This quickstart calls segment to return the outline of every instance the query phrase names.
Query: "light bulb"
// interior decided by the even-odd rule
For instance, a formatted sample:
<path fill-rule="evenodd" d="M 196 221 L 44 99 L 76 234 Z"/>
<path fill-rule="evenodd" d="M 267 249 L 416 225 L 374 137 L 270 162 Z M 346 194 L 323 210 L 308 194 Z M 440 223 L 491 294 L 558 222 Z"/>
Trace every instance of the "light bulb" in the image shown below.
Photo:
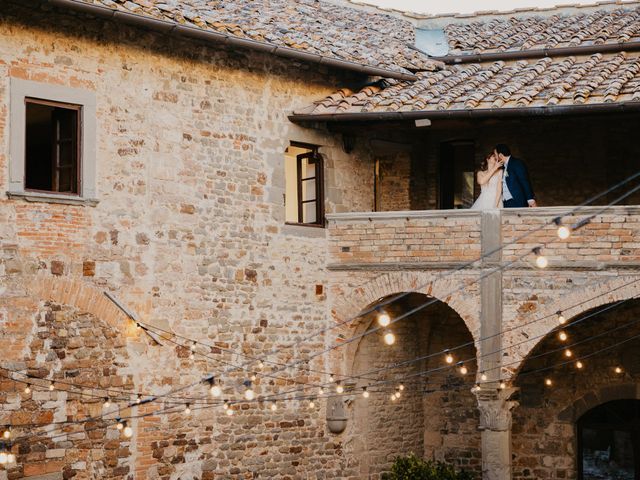
<path fill-rule="evenodd" d="M 184 414 L 188 416 L 189 414 L 190 416 L 191 412 L 190 406 L 191 405 L 187 404 L 185 405 Z"/>
<path fill-rule="evenodd" d="M 619 374 L 623 372 L 621 371 L 623 371 L 621 367 L 617 366 L 616 368 L 615 366 L 615 373 Z"/>
<path fill-rule="evenodd" d="M 365 398 L 369 398 L 370 394 L 367 389 L 367 387 L 363 387 L 362 397 L 363 396 Z"/>
<path fill-rule="evenodd" d="M 551 386 L 553 382 L 552 381 L 552 380 L 548 378 L 546 379 L 545 380 L 545 385 L 550 386 Z"/>
<path fill-rule="evenodd" d="M 506 384 L 505 382 L 501 382 L 499 386 L 500 389 L 502 390 L 506 389 Z"/>
<path fill-rule="evenodd" d="M 566 321 L 566 319 L 562 313 L 563 312 L 557 312 L 557 319 L 559 324 L 564 324 Z"/>
<path fill-rule="evenodd" d="M 55 386 L 53 382 L 51 382 L 48 388 L 49 388 L 49 391 L 53 391 L 55 388 Z"/>
<path fill-rule="evenodd" d="M 394 401 L 398 400 L 397 399 L 396 395 L 394 392 L 391 396 L 391 400 Z"/>
<path fill-rule="evenodd" d="M 558 236 L 561 240 L 565 240 L 568 239 L 571 234 L 571 230 L 566 226 L 562 225 L 558 228 L 557 232 Z"/>
<path fill-rule="evenodd" d="M 9 439 L 11 436 L 11 432 L 8 428 L 3 431 L 3 435 L 2 435 L 4 439 Z"/>
<path fill-rule="evenodd" d="M 323 387 L 319 387 L 318 391 L 319 395 L 324 395 L 325 391 L 324 393 L 324 389 Z"/>
<path fill-rule="evenodd" d="M 395 394 L 397 399 L 399 399 L 401 397 L 401 393 L 397 388 Z"/>
<path fill-rule="evenodd" d="M 234 410 L 229 408 L 229 409 L 226 410 L 226 412 L 227 416 L 231 416 L 234 415 Z"/>
<path fill-rule="evenodd" d="M 229 409 L 228 400 L 224 400 L 223 408 L 224 410 L 228 410 Z"/>
<path fill-rule="evenodd" d="M 584 365 L 583 364 L 581 361 L 577 361 L 576 364 L 576 366 L 578 369 L 582 369 Z"/>
<path fill-rule="evenodd" d="M 255 397 L 255 393 L 251 388 L 247 388 L 244 393 L 244 398 L 248 401 L 252 401 Z"/>
<path fill-rule="evenodd" d="M 195 357 L 194 353 L 190 353 L 189 358 L 190 360 L 194 360 L 195 358 Z"/>
<path fill-rule="evenodd" d="M 119 420 L 116 426 L 117 429 L 119 430 L 123 430 L 124 426 L 124 424 L 120 421 Z"/>
<path fill-rule="evenodd" d="M 446 363 L 450 364 L 453 363 L 454 359 L 452 355 L 449 353 L 447 353 L 445 357 L 445 359 Z"/>
<path fill-rule="evenodd" d="M 389 332 L 384 335 L 384 340 L 387 345 L 393 345 L 395 342 L 395 336 L 393 333 Z"/>
<path fill-rule="evenodd" d="M 211 386 L 210 390 L 210 394 L 214 397 L 220 397 L 222 394 L 222 389 L 219 384 L 215 384 Z"/>
<path fill-rule="evenodd" d="M 272 411 L 276 411 L 277 409 L 277 405 L 274 401 L 274 403 L 272 403 L 270 407 Z"/>
<path fill-rule="evenodd" d="M 562 341 L 566 341 L 568 337 L 565 331 L 560 331 L 558 335 L 559 339 Z"/>
<path fill-rule="evenodd" d="M 486 373 L 483 372 L 481 375 L 481 381 L 486 381 L 488 377 L 487 377 Z"/>
<path fill-rule="evenodd" d="M 315 408 L 315 403 L 312 399 L 309 403 L 309 408 L 311 409 Z"/>
<path fill-rule="evenodd" d="M 260 370 L 264 369 L 264 365 L 265 366 L 263 362 L 261 361 L 259 361 L 258 366 L 258 367 Z"/>
<path fill-rule="evenodd" d="M 403 384 L 400 384 L 398 387 L 398 388 L 400 391 L 404 391 L 405 387 Z"/>
<path fill-rule="evenodd" d="M 332 373 L 329 377 L 329 382 L 331 383 L 335 382 L 335 378 L 333 374 Z"/>
<path fill-rule="evenodd" d="M 29 384 L 27 384 L 24 389 L 24 393 L 27 394 L 31 393 L 31 389 Z"/>
<path fill-rule="evenodd" d="M 573 354 L 571 350 L 570 349 L 566 349 L 564 353 L 566 357 L 571 357 Z"/>
<path fill-rule="evenodd" d="M 459 370 L 462 375 L 466 375 L 468 372 L 468 370 L 466 366 L 463 365 L 465 364 L 460 364 L 460 368 Z"/>
<path fill-rule="evenodd" d="M 7 463 L 11 464 L 16 463 L 16 455 L 12 453 L 8 453 L 7 456 Z"/>
<path fill-rule="evenodd" d="M 104 399 L 103 408 L 109 408 L 111 404 L 110 403 L 109 399 L 107 398 Z"/>
<path fill-rule="evenodd" d="M 344 387 L 339 383 L 337 383 L 336 387 L 336 391 L 338 394 L 342 394 L 344 391 Z"/>
<path fill-rule="evenodd" d="M 536 258 L 536 266 L 541 269 L 543 269 L 547 267 L 548 265 L 548 260 L 545 256 L 541 255 L 538 255 Z"/>
<path fill-rule="evenodd" d="M 131 438 L 133 435 L 133 431 L 132 427 L 128 426 L 127 426 L 123 428 L 123 433 L 126 438 Z"/>
<path fill-rule="evenodd" d="M 195 341 L 191 344 L 190 349 L 193 353 L 196 349 L 197 345 Z"/>
<path fill-rule="evenodd" d="M 389 315 L 385 312 L 381 312 L 378 316 L 377 318 L 378 324 L 382 327 L 386 327 L 390 324 L 391 320 Z"/>
<path fill-rule="evenodd" d="M 4 452 L 0 452 L 0 464 L 4 465 L 5 464 L 8 462 L 8 455 L 7 453 L 3 451 Z"/>

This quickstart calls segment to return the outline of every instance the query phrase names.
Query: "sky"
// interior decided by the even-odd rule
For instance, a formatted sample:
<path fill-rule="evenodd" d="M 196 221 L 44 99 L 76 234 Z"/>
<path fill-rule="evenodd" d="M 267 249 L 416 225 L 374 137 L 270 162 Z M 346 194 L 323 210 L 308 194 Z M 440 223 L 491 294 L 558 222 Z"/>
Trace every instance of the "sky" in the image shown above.
<path fill-rule="evenodd" d="M 529 7 L 548 7 L 563 4 L 593 4 L 598 0 L 488 0 L 364 0 L 363 3 L 368 3 L 383 7 L 389 7 L 397 9 L 429 14 L 448 13 L 470 13 L 485 10 L 512 10 L 516 8 Z M 362 0 L 355 0 L 358 2 Z"/>

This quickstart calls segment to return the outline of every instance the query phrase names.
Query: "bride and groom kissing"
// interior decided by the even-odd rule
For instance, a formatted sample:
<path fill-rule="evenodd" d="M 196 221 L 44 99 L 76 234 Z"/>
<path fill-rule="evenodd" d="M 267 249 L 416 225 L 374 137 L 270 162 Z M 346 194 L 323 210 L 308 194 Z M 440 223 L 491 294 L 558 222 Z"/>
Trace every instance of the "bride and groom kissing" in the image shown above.
<path fill-rule="evenodd" d="M 526 166 L 522 160 L 512 156 L 509 147 L 504 144 L 497 144 L 489 156 L 484 159 L 477 174 L 477 180 L 481 187 L 481 193 L 470 209 L 485 210 L 501 208 L 537 207 L 536 202 Z"/>

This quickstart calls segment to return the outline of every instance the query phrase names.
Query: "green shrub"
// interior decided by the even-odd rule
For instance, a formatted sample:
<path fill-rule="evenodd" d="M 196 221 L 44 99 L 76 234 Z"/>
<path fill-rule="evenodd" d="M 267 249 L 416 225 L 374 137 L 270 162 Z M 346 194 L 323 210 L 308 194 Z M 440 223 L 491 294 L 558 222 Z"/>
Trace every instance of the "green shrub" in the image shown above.
<path fill-rule="evenodd" d="M 461 471 L 456 471 L 454 467 L 442 462 L 426 461 L 418 457 L 413 453 L 404 457 L 396 457 L 389 473 L 383 474 L 383 480 L 473 480 L 472 476 L 469 472 Z"/>

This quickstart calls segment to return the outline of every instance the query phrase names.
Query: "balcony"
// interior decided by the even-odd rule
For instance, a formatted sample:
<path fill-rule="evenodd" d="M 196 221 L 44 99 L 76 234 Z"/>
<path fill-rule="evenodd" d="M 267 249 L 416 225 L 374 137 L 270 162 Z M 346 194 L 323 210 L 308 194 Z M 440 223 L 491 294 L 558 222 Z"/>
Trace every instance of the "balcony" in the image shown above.
<path fill-rule="evenodd" d="M 535 247 L 544 245 L 544 254 L 549 260 L 549 269 L 582 269 L 597 270 L 634 268 L 640 266 L 640 206 L 613 206 L 602 212 L 603 206 L 581 207 L 578 212 L 563 219 L 563 224 L 570 225 L 584 218 L 595 215 L 588 224 L 573 233 L 568 240 L 560 240 L 556 234 L 557 227 L 552 223 L 553 219 L 570 211 L 575 207 L 547 207 L 531 209 L 505 209 L 483 214 L 477 211 L 464 210 L 414 211 L 333 214 L 328 216 L 329 270 L 443 270 L 458 268 L 480 257 L 482 252 L 494 249 L 496 245 L 504 245 L 499 259 L 504 262 L 515 262 L 521 268 L 533 268 L 533 256 L 524 256 Z M 479 261 L 471 267 L 481 267 Z"/>

